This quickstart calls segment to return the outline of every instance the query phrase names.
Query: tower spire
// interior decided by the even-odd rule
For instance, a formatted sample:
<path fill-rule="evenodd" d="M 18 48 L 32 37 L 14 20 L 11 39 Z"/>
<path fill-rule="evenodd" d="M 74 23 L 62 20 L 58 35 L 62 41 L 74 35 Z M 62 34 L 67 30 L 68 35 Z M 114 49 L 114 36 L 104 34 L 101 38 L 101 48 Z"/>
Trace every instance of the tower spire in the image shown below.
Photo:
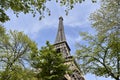
<path fill-rule="evenodd" d="M 65 41 L 66 41 L 65 33 L 64 32 L 63 19 L 62 17 L 59 17 L 59 21 L 58 30 L 55 42 L 55 44 L 58 43 Z"/>

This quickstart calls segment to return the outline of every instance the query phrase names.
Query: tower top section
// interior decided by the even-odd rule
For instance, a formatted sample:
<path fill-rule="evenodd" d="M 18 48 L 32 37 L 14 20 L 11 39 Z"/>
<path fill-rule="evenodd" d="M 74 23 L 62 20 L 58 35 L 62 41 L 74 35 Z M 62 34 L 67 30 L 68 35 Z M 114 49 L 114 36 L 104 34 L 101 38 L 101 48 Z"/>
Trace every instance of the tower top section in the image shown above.
<path fill-rule="evenodd" d="M 60 19 L 58 20 L 62 20 L 63 22 L 63 17 L 62 16 L 58 18 Z"/>
<path fill-rule="evenodd" d="M 59 17 L 59 21 L 58 30 L 55 42 L 55 44 L 58 43 L 66 41 L 66 39 L 64 31 L 63 21 L 63 17 Z"/>

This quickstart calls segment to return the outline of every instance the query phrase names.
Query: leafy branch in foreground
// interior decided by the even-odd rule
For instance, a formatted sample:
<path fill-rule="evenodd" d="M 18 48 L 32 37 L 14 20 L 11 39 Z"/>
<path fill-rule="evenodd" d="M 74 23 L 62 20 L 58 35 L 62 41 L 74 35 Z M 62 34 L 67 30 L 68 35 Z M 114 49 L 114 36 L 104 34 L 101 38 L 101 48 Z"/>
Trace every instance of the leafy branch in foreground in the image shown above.
<path fill-rule="evenodd" d="M 33 17 L 35 17 L 38 12 L 40 15 L 39 19 L 40 19 L 44 18 L 46 13 L 49 15 L 51 14 L 51 10 L 45 5 L 49 2 L 51 2 L 51 5 L 53 1 L 51 0 L 8 0 L 10 1 L 6 0 L 0 0 L 0 22 L 4 22 L 10 20 L 10 19 L 6 12 L 8 10 L 12 10 L 16 15 L 18 18 L 18 14 L 22 12 L 25 14 L 29 13 L 33 14 Z M 59 5 L 64 6 L 66 7 L 65 12 L 66 10 L 66 13 L 73 8 L 75 4 L 80 3 L 86 0 L 68 0 L 70 1 L 66 0 L 54 0 L 55 2 L 61 4 Z M 90 1 L 94 2 L 97 0 L 92 0 Z"/>

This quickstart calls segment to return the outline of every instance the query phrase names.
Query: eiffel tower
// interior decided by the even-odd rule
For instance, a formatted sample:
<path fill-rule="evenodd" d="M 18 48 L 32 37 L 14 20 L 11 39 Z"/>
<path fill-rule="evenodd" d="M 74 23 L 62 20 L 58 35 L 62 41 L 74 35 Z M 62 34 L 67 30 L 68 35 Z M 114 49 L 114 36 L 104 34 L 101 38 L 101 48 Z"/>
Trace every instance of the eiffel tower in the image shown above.
<path fill-rule="evenodd" d="M 77 65 L 75 60 L 74 60 L 73 56 L 70 55 L 70 50 L 71 50 L 66 40 L 65 33 L 64 33 L 63 18 L 61 17 L 59 17 L 59 21 L 58 30 L 55 42 L 54 44 L 55 48 L 56 49 L 58 53 L 62 53 L 62 54 L 66 61 L 65 60 L 65 64 L 69 65 L 69 69 L 73 71 L 73 73 L 71 74 L 66 74 L 64 80 L 85 80 L 80 69 Z"/>

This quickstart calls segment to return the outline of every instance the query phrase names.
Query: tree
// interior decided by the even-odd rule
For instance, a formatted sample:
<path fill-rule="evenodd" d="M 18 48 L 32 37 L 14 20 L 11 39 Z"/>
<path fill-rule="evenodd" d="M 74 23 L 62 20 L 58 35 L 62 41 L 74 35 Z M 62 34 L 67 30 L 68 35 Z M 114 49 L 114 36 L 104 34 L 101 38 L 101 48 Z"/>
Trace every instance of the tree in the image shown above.
<path fill-rule="evenodd" d="M 12 78 L 18 75 L 17 74 L 17 71 L 18 73 L 20 72 L 24 72 L 25 68 L 30 64 L 26 65 L 25 63 L 29 63 L 29 57 L 31 56 L 28 56 L 32 53 L 36 53 L 37 52 L 37 48 L 35 42 L 34 42 L 26 35 L 22 32 L 15 31 L 11 31 L 11 29 L 7 34 L 5 29 L 5 27 L 4 29 L 1 25 L 0 30 L 1 31 L 3 32 L 1 34 L 0 32 L 1 37 L 0 38 L 0 64 L 1 72 L 6 74 L 0 74 L 3 76 L 0 76 L 1 79 L 5 78 L 3 79 L 8 80 L 13 80 Z M 16 74 L 12 75 L 14 73 L 16 73 Z M 19 69 L 21 71 L 18 71 Z"/>
<path fill-rule="evenodd" d="M 87 34 L 83 33 L 85 34 L 81 34 L 85 37 L 83 37 L 85 41 L 86 45 L 80 44 L 79 45 L 79 49 L 77 51 L 77 57 L 81 62 L 80 61 L 80 66 L 83 72 L 86 73 L 90 73 L 94 74 L 98 76 L 103 76 L 107 77 L 111 76 L 113 78 L 117 80 L 119 80 L 120 76 L 120 75 L 119 71 L 120 72 L 119 68 L 120 70 L 119 64 L 120 66 L 120 38 L 116 38 L 114 34 L 109 36 L 105 36 L 104 38 L 106 39 L 100 38 L 97 36 L 91 36 Z M 103 34 L 102 36 L 104 36 Z"/>
<path fill-rule="evenodd" d="M 120 11 L 120 0 L 113 0 L 115 1 L 111 0 L 107 1 L 109 0 L 103 0 L 102 5 L 101 3 L 101 8 L 95 12 L 91 14 L 90 19 L 92 22 L 92 27 L 96 29 L 100 35 L 104 33 L 107 34 L 111 31 L 112 31 L 113 33 L 114 29 L 119 30 L 120 28 L 120 21 L 119 23 L 120 17 L 120 13 L 119 15 Z"/>
<path fill-rule="evenodd" d="M 39 19 L 40 18 L 41 20 L 44 16 L 45 18 L 46 11 L 48 14 L 49 15 L 50 15 L 50 11 L 48 7 L 46 7 L 46 4 L 51 1 L 52 2 L 51 0 L 8 0 L 10 1 L 4 0 L 0 0 L 0 22 L 4 22 L 10 20 L 10 19 L 6 12 L 7 10 L 11 10 L 18 16 L 19 13 L 23 12 L 24 14 L 28 13 L 32 13 L 34 17 L 36 14 L 37 13 L 41 14 L 40 15 Z M 72 9 L 75 4 L 77 3 L 81 3 L 82 1 L 86 1 L 84 0 L 72 0 L 68 1 L 66 0 L 62 0 L 58 1 L 60 0 L 55 0 L 58 4 L 59 2 L 61 6 L 65 6 L 66 8 L 66 10 L 64 11 L 68 12 L 68 10 Z M 94 2 L 95 2 L 95 0 L 91 0 Z"/>
<path fill-rule="evenodd" d="M 0 74 L 1 77 L 0 80 L 36 80 L 38 79 L 34 77 L 35 75 L 35 74 L 32 70 L 28 69 L 23 69 L 21 66 L 15 65 L 13 67 L 12 65 L 12 70 L 4 71 L 3 70 Z M 9 78 L 5 78 L 8 77 L 9 76 Z"/>
<path fill-rule="evenodd" d="M 61 53 L 57 53 L 54 47 L 52 46 L 54 45 L 50 45 L 49 42 L 46 42 L 46 44 L 47 46 L 41 48 L 41 49 L 38 54 L 34 54 L 30 55 L 32 56 L 32 65 L 36 70 L 37 75 L 36 75 L 39 80 L 61 80 L 63 79 L 65 74 L 68 69 L 68 66 L 64 64 L 65 60 L 62 56 L 62 55 Z"/>
<path fill-rule="evenodd" d="M 113 78 L 116 80 L 120 80 L 120 21 L 120 9 L 120 0 L 103 0 L 101 8 L 97 11 L 91 15 L 90 19 L 91 19 L 93 23 L 92 24 L 94 29 L 96 29 L 96 34 L 92 35 L 87 34 L 85 33 L 81 33 L 81 36 L 82 34 L 84 41 L 85 39 L 85 44 L 79 44 L 79 49 L 77 51 L 78 58 L 81 62 L 81 64 L 80 64 L 82 68 L 85 73 L 92 73 L 98 76 L 112 77 Z"/>

